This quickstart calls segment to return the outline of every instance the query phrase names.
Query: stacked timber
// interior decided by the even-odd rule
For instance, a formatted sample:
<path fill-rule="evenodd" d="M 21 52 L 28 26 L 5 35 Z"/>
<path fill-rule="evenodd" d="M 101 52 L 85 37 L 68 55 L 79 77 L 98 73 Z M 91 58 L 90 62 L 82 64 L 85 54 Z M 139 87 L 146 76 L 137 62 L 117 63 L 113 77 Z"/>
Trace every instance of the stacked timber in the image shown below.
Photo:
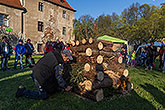
<path fill-rule="evenodd" d="M 118 57 L 117 50 L 117 48 L 114 43 L 110 41 L 98 40 L 90 38 L 89 40 L 84 39 L 81 41 L 77 41 L 72 43 L 72 48 L 73 56 L 75 56 L 78 62 L 84 63 L 84 70 L 80 73 L 82 74 L 84 78 L 84 82 L 82 82 L 78 85 L 79 87 L 79 91 L 78 93 L 83 96 L 93 99 L 97 101 L 101 101 L 104 98 L 103 89 L 104 88 L 111 86 L 115 86 L 121 89 L 122 90 L 126 90 L 130 84 L 128 76 L 129 73 L 127 69 L 125 69 L 125 64 L 122 63 L 122 57 Z"/>

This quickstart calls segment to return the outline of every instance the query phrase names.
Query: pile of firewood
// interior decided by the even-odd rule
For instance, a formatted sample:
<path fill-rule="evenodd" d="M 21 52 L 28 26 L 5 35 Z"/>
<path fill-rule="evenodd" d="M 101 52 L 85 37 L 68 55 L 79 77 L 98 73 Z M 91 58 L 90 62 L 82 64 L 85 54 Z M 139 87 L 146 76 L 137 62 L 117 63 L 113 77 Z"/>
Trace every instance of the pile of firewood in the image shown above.
<path fill-rule="evenodd" d="M 72 48 L 73 56 L 75 56 L 78 63 L 79 62 L 84 63 L 84 70 L 77 74 L 82 74 L 84 78 L 84 81 L 80 83 L 79 84 L 78 86 L 79 90 L 77 91 L 76 92 L 81 95 L 91 99 L 93 99 L 97 101 L 101 101 L 104 97 L 104 93 L 103 88 L 109 87 L 111 86 L 115 86 L 121 90 L 122 91 L 126 90 L 130 90 L 132 87 L 131 83 L 129 82 L 130 78 L 128 76 L 129 73 L 127 69 L 125 69 L 125 64 L 122 63 L 122 57 L 118 57 L 118 53 L 117 52 L 118 48 L 117 47 L 114 43 L 110 41 L 98 40 L 90 38 L 89 40 L 84 39 L 81 41 L 72 42 Z"/>

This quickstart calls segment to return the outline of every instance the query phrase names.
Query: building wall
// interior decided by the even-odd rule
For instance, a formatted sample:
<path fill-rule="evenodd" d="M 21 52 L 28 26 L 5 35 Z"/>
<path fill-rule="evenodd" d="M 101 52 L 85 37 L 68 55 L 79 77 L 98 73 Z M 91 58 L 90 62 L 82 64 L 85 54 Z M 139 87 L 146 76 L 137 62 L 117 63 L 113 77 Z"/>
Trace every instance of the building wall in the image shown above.
<path fill-rule="evenodd" d="M 22 10 L 17 9 L 2 5 L 0 5 L 0 13 L 2 14 L 9 15 L 9 27 L 13 29 L 13 33 L 20 34 L 21 34 L 21 13 L 24 11 Z"/>
<path fill-rule="evenodd" d="M 70 40 L 74 40 L 74 36 L 72 34 L 73 28 L 74 12 L 58 6 L 41 0 L 25 0 L 24 5 L 24 6 L 27 10 L 27 13 L 25 13 L 24 18 L 24 33 L 26 37 L 27 40 L 29 37 L 37 50 L 37 44 L 40 43 L 46 43 L 47 40 L 56 40 L 58 39 L 63 41 L 67 43 L 68 42 L 70 42 Z M 44 25 L 44 31 L 42 32 L 38 31 L 38 21 L 42 21 Z M 43 7 L 43 12 L 42 12 L 38 10 L 38 6 L 39 2 L 42 2 L 44 6 Z M 64 27 L 66 27 L 66 35 L 64 35 L 62 34 L 63 28 Z M 65 10 L 67 15 L 66 18 L 63 18 L 63 10 Z"/>

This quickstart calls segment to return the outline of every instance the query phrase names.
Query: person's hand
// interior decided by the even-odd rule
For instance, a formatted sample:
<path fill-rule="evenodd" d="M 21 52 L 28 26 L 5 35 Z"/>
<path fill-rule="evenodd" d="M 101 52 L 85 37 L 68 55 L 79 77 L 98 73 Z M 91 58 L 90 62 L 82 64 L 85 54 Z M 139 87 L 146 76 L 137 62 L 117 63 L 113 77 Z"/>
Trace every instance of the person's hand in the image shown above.
<path fill-rule="evenodd" d="M 65 91 L 69 92 L 72 88 L 71 86 L 67 86 L 65 89 Z"/>

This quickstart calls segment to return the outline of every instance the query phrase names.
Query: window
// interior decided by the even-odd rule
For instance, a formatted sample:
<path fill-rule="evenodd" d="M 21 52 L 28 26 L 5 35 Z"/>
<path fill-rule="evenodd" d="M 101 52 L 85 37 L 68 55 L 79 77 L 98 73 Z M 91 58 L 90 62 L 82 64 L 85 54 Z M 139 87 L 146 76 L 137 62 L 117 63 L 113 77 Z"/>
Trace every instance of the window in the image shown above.
<path fill-rule="evenodd" d="M 66 27 L 63 27 L 63 35 L 66 35 Z"/>
<path fill-rule="evenodd" d="M 66 12 L 67 11 L 63 10 L 63 18 L 66 18 Z"/>
<path fill-rule="evenodd" d="M 0 14 L 0 26 L 9 26 L 9 22 L 8 15 Z"/>
<path fill-rule="evenodd" d="M 39 21 L 38 22 L 38 31 L 42 31 L 43 33 L 43 22 Z"/>
<path fill-rule="evenodd" d="M 37 49 L 38 52 L 42 52 L 42 48 L 43 50 L 42 45 L 43 44 L 38 44 Z"/>
<path fill-rule="evenodd" d="M 39 2 L 38 9 L 39 11 L 43 11 L 43 3 Z"/>

